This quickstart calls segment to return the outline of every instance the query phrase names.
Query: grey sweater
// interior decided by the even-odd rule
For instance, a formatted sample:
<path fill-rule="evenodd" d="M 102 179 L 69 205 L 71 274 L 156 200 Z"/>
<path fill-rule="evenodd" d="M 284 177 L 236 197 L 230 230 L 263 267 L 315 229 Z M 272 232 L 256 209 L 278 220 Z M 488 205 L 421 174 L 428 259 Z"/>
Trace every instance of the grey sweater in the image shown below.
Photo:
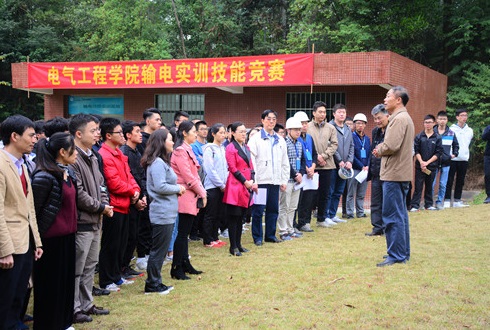
<path fill-rule="evenodd" d="M 151 200 L 149 208 L 150 223 L 162 225 L 175 223 L 178 212 L 178 194 L 180 191 L 180 187 L 177 183 L 177 176 L 171 167 L 160 158 L 157 158 L 147 169 L 147 190 Z"/>
<path fill-rule="evenodd" d="M 333 119 L 330 122 L 335 128 L 337 132 L 338 142 L 338 147 L 334 155 L 335 163 L 338 169 L 338 165 L 341 161 L 346 162 L 353 162 L 354 158 L 354 148 L 352 132 L 348 126 L 344 124 L 344 126 L 340 127 L 336 125 Z"/>

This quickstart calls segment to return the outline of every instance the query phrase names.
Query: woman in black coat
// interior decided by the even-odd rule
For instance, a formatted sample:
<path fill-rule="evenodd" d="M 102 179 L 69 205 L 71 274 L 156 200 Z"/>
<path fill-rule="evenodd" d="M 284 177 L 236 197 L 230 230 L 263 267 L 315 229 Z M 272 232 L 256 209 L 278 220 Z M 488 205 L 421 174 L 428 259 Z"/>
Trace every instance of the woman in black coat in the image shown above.
<path fill-rule="evenodd" d="M 77 228 L 76 183 L 74 175 L 68 170 L 68 165 L 75 163 L 77 155 L 73 137 L 67 133 L 54 133 L 49 140 L 41 139 L 38 143 L 38 147 L 36 159 L 36 168 L 32 178 L 32 184 L 36 215 L 39 230 L 42 240 L 44 253 L 42 258 L 35 263 L 33 272 L 34 286 L 34 329 L 64 330 L 70 327 L 73 321 L 75 281 L 75 235 Z"/>

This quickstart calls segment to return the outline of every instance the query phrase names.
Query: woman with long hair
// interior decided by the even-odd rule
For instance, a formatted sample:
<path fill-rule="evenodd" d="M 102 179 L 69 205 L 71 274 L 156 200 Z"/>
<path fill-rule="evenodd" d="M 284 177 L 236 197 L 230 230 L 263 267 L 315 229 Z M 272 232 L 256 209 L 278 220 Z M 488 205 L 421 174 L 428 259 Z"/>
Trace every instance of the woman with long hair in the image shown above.
<path fill-rule="evenodd" d="M 147 279 L 145 285 L 145 294 L 156 293 L 163 294 L 167 294 L 174 288 L 171 286 L 167 286 L 162 283 L 161 270 L 171 239 L 175 221 L 178 211 L 178 196 L 182 195 L 185 191 L 185 187 L 177 183 L 177 177 L 170 164 L 169 156 L 173 149 L 174 142 L 171 135 L 167 129 L 159 129 L 151 134 L 141 160 L 142 166 L 146 169 L 147 175 L 147 190 L 150 197 L 150 206 L 149 211 L 150 221 L 152 228 L 152 243 L 147 266 Z"/>
<path fill-rule="evenodd" d="M 34 282 L 34 329 L 44 329 L 63 330 L 69 328 L 73 322 L 75 279 L 75 234 L 77 230 L 77 209 L 76 200 L 77 194 L 76 179 L 67 166 L 75 163 L 77 155 L 73 136 L 67 133 L 55 133 L 48 139 L 41 139 L 38 143 L 36 162 L 36 168 L 32 177 L 32 184 L 36 215 L 39 231 L 42 237 L 44 256 L 34 264 L 33 278 Z"/>
<path fill-rule="evenodd" d="M 198 172 L 199 164 L 192 150 L 191 145 L 197 138 L 195 126 L 191 121 L 183 121 L 179 126 L 177 133 L 177 143 L 171 157 L 171 166 L 177 176 L 177 183 L 186 186 L 186 193 L 178 197 L 178 212 L 179 218 L 178 231 L 174 246 L 174 252 L 171 271 L 171 277 L 180 280 L 186 280 L 191 279 L 184 273 L 195 274 L 199 274 L 203 272 L 197 270 L 190 264 L 188 252 L 188 237 L 199 208 L 204 208 L 207 202 L 206 191 L 201 182 Z"/>
<path fill-rule="evenodd" d="M 208 143 L 203 148 L 203 170 L 205 174 L 204 181 L 204 187 L 207 193 L 208 203 L 206 207 L 203 222 L 203 244 L 207 247 L 220 247 L 226 244 L 218 239 L 218 228 L 222 224 L 224 216 L 222 200 L 228 174 L 228 168 L 225 156 L 225 149 L 222 145 L 226 137 L 226 130 L 223 124 L 218 123 L 209 128 L 207 139 Z"/>
<path fill-rule="evenodd" d="M 258 192 L 258 186 L 254 181 L 254 171 L 249 149 L 245 142 L 247 130 L 244 124 L 240 122 L 236 122 L 231 125 L 232 138 L 230 143 L 226 149 L 226 158 L 228 165 L 229 173 L 225 188 L 223 201 L 225 204 L 225 208 L 228 221 L 230 244 L 230 254 L 236 256 L 240 256 L 245 252 L 249 251 L 241 245 L 242 225 L 242 220 L 247 210 L 252 203 L 251 198 L 251 194 L 252 190 Z"/>

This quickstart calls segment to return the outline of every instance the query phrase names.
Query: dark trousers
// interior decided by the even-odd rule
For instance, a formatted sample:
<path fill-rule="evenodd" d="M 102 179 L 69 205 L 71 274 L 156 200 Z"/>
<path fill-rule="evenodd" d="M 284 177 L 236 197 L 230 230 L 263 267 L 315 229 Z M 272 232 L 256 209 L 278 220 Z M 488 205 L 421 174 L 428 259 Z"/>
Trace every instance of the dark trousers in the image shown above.
<path fill-rule="evenodd" d="M 325 217 L 327 216 L 328 207 L 331 201 L 331 192 L 330 192 L 333 174 L 337 175 L 335 168 L 330 170 L 318 170 L 317 172 L 319 175 L 319 186 L 317 192 L 317 207 L 318 205 L 317 214 L 317 221 L 321 222 L 325 221 Z M 337 205 L 338 207 L 338 200 Z"/>
<path fill-rule="evenodd" d="M 267 194 L 266 205 L 252 205 L 252 235 L 255 242 L 262 241 L 263 239 L 262 217 L 265 209 L 265 239 L 274 239 L 275 237 L 279 206 L 279 193 L 280 187 L 279 185 L 265 184 L 260 184 L 259 188 L 267 188 Z"/>
<path fill-rule="evenodd" d="M 197 238 L 202 237 L 203 225 L 203 221 L 205 214 L 205 212 L 207 205 L 206 208 L 205 208 L 199 209 L 198 213 L 195 217 L 189 236 L 193 238 Z"/>
<path fill-rule="evenodd" d="M 403 182 L 383 181 L 383 205 L 382 209 L 383 219 L 385 226 L 385 232 L 387 247 L 388 258 L 400 262 L 409 260 L 410 256 L 410 245 L 409 220 L 406 202 L 406 197 L 408 193 L 408 182 Z"/>
<path fill-rule="evenodd" d="M 152 238 L 152 228 L 149 217 L 149 206 L 143 210 L 139 212 L 140 216 L 138 226 L 138 236 L 136 250 L 137 248 L 137 254 L 138 258 L 143 258 L 150 253 Z"/>
<path fill-rule="evenodd" d="M 224 212 L 224 205 L 222 201 L 223 197 L 223 193 L 220 188 L 213 188 L 207 190 L 207 200 L 208 202 L 205 209 L 202 227 L 203 244 L 207 245 L 214 241 L 218 240 L 218 229 L 223 220 L 222 220 Z"/>
<path fill-rule="evenodd" d="M 32 272 L 33 263 L 34 259 L 33 244 L 31 243 L 28 250 L 25 254 L 13 254 L 14 266 L 10 269 L 0 269 L 0 329 L 7 329 L 16 328 L 18 322 L 21 322 L 20 317 L 28 287 L 29 278 Z"/>
<path fill-rule="evenodd" d="M 42 239 L 44 252 L 42 258 L 35 262 L 33 274 L 34 286 L 34 329 L 40 329 L 44 330 L 51 329 L 64 330 L 73 324 L 75 280 L 75 233 L 63 236 Z"/>
<path fill-rule="evenodd" d="M 317 190 L 302 190 L 300 196 L 297 213 L 297 223 L 296 228 L 300 229 L 302 227 L 307 224 L 311 223 L 311 215 L 313 207 L 313 204 L 315 204 L 315 200 L 317 197 Z"/>
<path fill-rule="evenodd" d="M 336 216 L 337 211 L 339 204 L 340 198 L 344 190 L 347 181 L 339 177 L 337 171 L 332 171 L 330 186 L 330 197 L 327 201 L 327 208 L 325 213 L 325 217 L 332 219 Z"/>
<path fill-rule="evenodd" d="M 102 235 L 101 240 L 101 248 L 99 256 L 99 283 L 102 288 L 112 283 L 118 282 L 121 278 L 121 272 L 123 257 L 126 248 L 128 237 L 128 233 L 129 215 L 115 212 L 112 218 L 104 216 L 103 219 Z"/>
<path fill-rule="evenodd" d="M 380 180 L 379 176 L 377 177 L 373 176 L 371 183 L 371 223 L 373 227 L 373 232 L 380 233 L 384 233 L 384 228 L 382 215 L 383 195 L 383 181 Z"/>
<path fill-rule="evenodd" d="M 161 272 L 164 260 L 166 255 L 171 241 L 174 224 L 166 224 L 162 225 L 158 224 L 152 224 L 152 248 L 149 255 L 147 267 L 147 275 L 146 286 L 155 288 L 162 283 Z"/>
<path fill-rule="evenodd" d="M 174 241 L 173 260 L 172 267 L 177 266 L 182 266 L 184 258 L 188 258 L 188 237 L 191 231 L 192 226 L 195 219 L 194 215 L 182 213 L 179 213 L 178 233 L 175 242 Z"/>
<path fill-rule="evenodd" d="M 425 209 L 429 208 L 429 207 L 433 206 L 433 192 L 432 188 L 436 173 L 437 172 L 433 171 L 428 175 L 422 172 L 420 168 L 415 168 L 415 186 L 413 194 L 410 205 L 412 209 L 413 208 L 420 209 L 420 203 L 422 195 L 422 191 L 424 188 L 424 205 Z"/>
<path fill-rule="evenodd" d="M 490 156 L 484 156 L 484 166 L 485 184 L 485 190 L 487 197 L 490 197 Z"/>
<path fill-rule="evenodd" d="M 227 216 L 228 222 L 229 235 L 230 245 L 230 250 L 231 250 L 242 247 L 241 243 L 242 229 L 242 223 L 243 215 L 229 215 Z M 244 215 L 245 213 L 245 208 L 244 210 Z"/>
<path fill-rule="evenodd" d="M 138 229 L 140 218 L 140 212 L 132 204 L 129 210 L 128 237 L 127 244 L 124 253 L 123 257 L 122 268 L 130 267 L 129 265 L 133 256 L 135 248 L 136 248 L 138 240 Z"/>
<path fill-rule="evenodd" d="M 458 201 L 461 199 L 464 182 L 468 166 L 468 161 L 451 161 L 451 163 L 446 189 L 445 200 L 451 200 L 451 194 L 455 176 L 456 176 L 456 180 L 454 190 L 454 201 Z"/>
<path fill-rule="evenodd" d="M 347 215 L 347 204 L 346 199 L 347 201 L 348 187 L 348 186 L 347 183 L 342 194 L 342 216 Z"/>

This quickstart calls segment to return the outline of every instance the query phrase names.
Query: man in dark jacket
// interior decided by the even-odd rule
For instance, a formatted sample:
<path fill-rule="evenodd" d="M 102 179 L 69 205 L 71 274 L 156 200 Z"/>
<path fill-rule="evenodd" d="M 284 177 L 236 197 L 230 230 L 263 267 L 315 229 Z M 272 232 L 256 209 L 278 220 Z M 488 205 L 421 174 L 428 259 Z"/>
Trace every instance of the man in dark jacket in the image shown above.
<path fill-rule="evenodd" d="M 141 145 L 143 139 L 140 127 L 135 121 L 123 121 L 122 126 L 123 132 L 126 139 L 126 144 L 120 147 L 121 151 L 128 157 L 128 163 L 132 174 L 141 189 L 140 200 L 135 204 L 130 206 L 129 217 L 129 230 L 127 246 L 123 258 L 122 273 L 124 278 L 132 278 L 141 276 L 144 274 L 131 268 L 130 263 L 136 246 L 138 246 L 138 259 L 144 258 L 149 252 L 138 243 L 139 224 L 142 218 L 142 214 L 147 207 L 146 177 L 146 173 L 140 162 L 142 155 L 138 150 L 138 146 Z"/>
<path fill-rule="evenodd" d="M 486 146 L 484 154 L 484 164 L 485 184 L 485 189 L 487 197 L 484 202 L 485 204 L 489 204 L 490 202 L 490 125 L 485 128 L 485 129 L 482 135 L 482 140 L 486 141 Z"/>
<path fill-rule="evenodd" d="M 444 201 L 446 189 L 450 167 L 452 159 L 458 156 L 459 150 L 459 144 L 455 134 L 447 125 L 448 119 L 446 111 L 440 111 L 437 115 L 437 126 L 433 129 L 441 136 L 442 142 L 443 152 L 439 161 L 439 165 L 435 175 L 435 179 L 433 185 L 433 190 L 434 192 L 438 173 L 440 173 L 438 194 L 435 205 L 438 210 L 444 209 Z"/>
<path fill-rule="evenodd" d="M 383 194 L 383 188 L 382 190 L 383 183 L 380 178 L 381 157 L 380 159 L 371 154 L 371 157 L 369 169 L 369 175 L 371 179 L 371 223 L 373 227 L 372 232 L 364 234 L 367 236 L 375 236 L 384 234 L 384 226 L 382 216 Z M 377 127 L 374 128 L 372 132 L 372 149 L 375 149 L 377 145 L 384 141 L 385 130 L 387 125 L 388 125 L 389 115 L 383 104 L 379 104 L 372 109 L 373 120 Z"/>
<path fill-rule="evenodd" d="M 411 202 L 411 207 L 410 212 L 415 212 L 419 210 L 422 192 L 422 188 L 425 190 L 424 197 L 424 206 L 426 210 L 437 210 L 433 205 L 432 187 L 441 154 L 443 153 L 441 136 L 434 131 L 435 117 L 429 114 L 424 117 L 424 130 L 415 137 L 414 144 L 414 149 L 416 161 L 415 176 L 415 187 Z"/>
<path fill-rule="evenodd" d="M 74 137 L 78 155 L 75 164 L 69 166 L 75 171 L 77 182 L 77 208 L 79 214 L 75 239 L 76 245 L 74 315 L 73 323 L 92 322 L 91 315 L 107 315 L 109 311 L 93 304 L 92 290 L 94 283 L 95 270 L 98 260 L 102 221 L 102 214 L 112 218 L 113 209 L 109 204 L 108 196 L 105 187 L 104 179 L 100 171 L 97 158 L 92 149 L 98 138 L 98 126 L 92 116 L 85 114 L 77 114 L 71 118 L 69 126 L 70 132 Z"/>

